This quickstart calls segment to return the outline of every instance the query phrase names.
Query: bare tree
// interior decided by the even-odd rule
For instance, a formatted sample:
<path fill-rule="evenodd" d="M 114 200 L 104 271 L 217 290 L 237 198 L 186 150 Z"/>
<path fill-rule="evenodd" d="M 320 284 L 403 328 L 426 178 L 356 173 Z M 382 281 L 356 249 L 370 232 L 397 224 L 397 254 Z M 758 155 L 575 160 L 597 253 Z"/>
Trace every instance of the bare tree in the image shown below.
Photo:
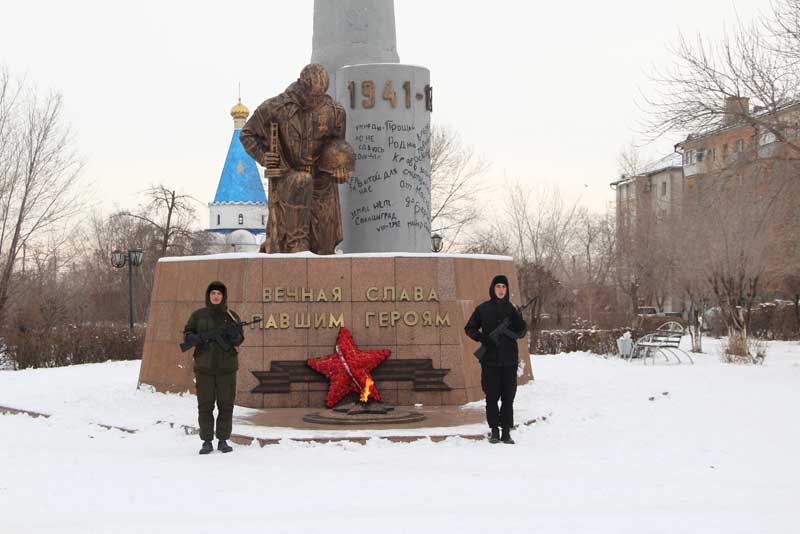
<path fill-rule="evenodd" d="M 614 213 L 598 214 L 590 214 L 586 208 L 579 210 L 574 227 L 575 244 L 574 249 L 573 262 L 570 272 L 570 283 L 574 289 L 580 289 L 586 304 L 587 319 L 594 322 L 596 306 L 608 288 L 617 260 L 616 231 Z"/>
<path fill-rule="evenodd" d="M 771 3 L 770 17 L 763 20 L 763 29 L 773 39 L 770 43 L 772 51 L 784 58 L 791 65 L 796 65 L 800 57 L 800 0 L 778 0 Z"/>
<path fill-rule="evenodd" d="M 800 334 L 800 273 L 794 273 L 786 274 L 782 280 L 783 290 L 784 293 L 791 298 L 793 304 L 795 320 L 795 328 L 797 333 Z"/>
<path fill-rule="evenodd" d="M 173 252 L 177 255 L 185 254 L 191 247 L 193 232 L 191 227 L 196 218 L 195 199 L 188 195 L 180 194 L 164 185 L 160 184 L 143 191 L 148 202 L 136 212 L 126 211 L 119 212 L 113 216 L 128 216 L 139 220 L 151 226 L 158 237 L 159 257 L 165 256 L 170 248 L 178 248 Z"/>
<path fill-rule="evenodd" d="M 557 188 L 543 188 L 536 191 L 530 190 L 519 184 L 508 186 L 510 199 L 507 226 L 512 239 L 515 258 L 522 262 L 540 265 L 557 276 L 566 270 L 569 252 L 574 240 L 573 226 L 577 218 L 578 210 L 578 201 L 567 205 Z"/>
<path fill-rule="evenodd" d="M 448 128 L 433 126 L 431 136 L 431 199 L 432 203 L 431 218 L 432 232 L 441 234 L 447 251 L 458 245 L 465 228 L 480 221 L 480 208 L 479 197 L 482 191 L 481 179 L 490 167 L 486 161 L 477 156 L 473 148 L 463 144 L 458 134 Z"/>
<path fill-rule="evenodd" d="M 632 177 L 637 175 L 642 172 L 644 165 L 639 149 L 635 143 L 631 142 L 620 150 L 617 159 L 617 165 L 618 171 L 621 177 Z"/>
<path fill-rule="evenodd" d="M 786 182 L 765 179 L 763 175 L 772 173 L 771 166 L 762 161 L 755 160 L 739 164 L 717 177 L 712 177 L 707 186 L 714 189 L 712 194 L 704 194 L 699 199 L 698 219 L 702 220 L 702 253 L 699 264 L 705 275 L 711 291 L 719 304 L 731 341 L 731 349 L 741 356 L 749 356 L 748 335 L 752 308 L 762 289 L 789 267 L 781 251 L 775 249 L 774 244 L 786 239 L 786 232 L 794 232 L 784 224 L 787 210 L 791 210 L 799 192 L 796 186 L 787 192 Z"/>
<path fill-rule="evenodd" d="M 33 89 L 16 84 L 5 71 L 0 77 L 0 322 L 4 319 L 9 296 L 10 284 L 19 252 L 38 237 L 50 231 L 66 226 L 71 218 L 80 208 L 81 204 L 76 187 L 81 164 L 73 150 L 69 129 L 62 123 L 62 97 L 54 92 L 42 97 Z"/>
<path fill-rule="evenodd" d="M 793 254 L 775 253 L 775 244 L 795 241 L 798 225 L 791 215 L 797 208 L 797 185 L 800 174 L 800 42 L 800 3 L 796 0 L 776 0 L 768 17 L 752 24 L 737 23 L 719 42 L 708 42 L 699 36 L 693 40 L 681 36 L 674 50 L 676 62 L 674 68 L 655 75 L 660 91 L 647 99 L 653 110 L 648 129 L 655 137 L 670 132 L 691 133 L 685 142 L 689 146 L 702 146 L 699 140 L 728 128 L 737 128 L 741 138 L 734 158 L 725 158 L 725 146 L 716 164 L 704 164 L 707 168 L 695 182 L 683 216 L 693 243 L 689 255 L 698 276 L 690 276 L 681 264 L 681 282 L 690 301 L 701 306 L 706 295 L 712 295 L 718 303 L 730 336 L 730 349 L 741 356 L 749 356 L 748 334 L 751 308 L 765 287 L 771 286 L 797 258 Z"/>
<path fill-rule="evenodd" d="M 708 42 L 698 35 L 693 41 L 680 34 L 674 53 L 676 64 L 671 70 L 657 72 L 654 77 L 660 90 L 645 99 L 653 111 L 647 127 L 653 135 L 659 136 L 669 132 L 702 132 L 717 129 L 736 123 L 750 125 L 759 136 L 765 136 L 790 148 L 793 157 L 800 157 L 800 143 L 796 134 L 797 113 L 781 113 L 788 106 L 796 104 L 800 95 L 800 72 L 797 67 L 800 60 L 800 34 L 798 30 L 800 3 L 796 0 L 781 0 L 773 5 L 773 16 L 759 24 L 746 25 L 740 21 L 719 43 Z"/>

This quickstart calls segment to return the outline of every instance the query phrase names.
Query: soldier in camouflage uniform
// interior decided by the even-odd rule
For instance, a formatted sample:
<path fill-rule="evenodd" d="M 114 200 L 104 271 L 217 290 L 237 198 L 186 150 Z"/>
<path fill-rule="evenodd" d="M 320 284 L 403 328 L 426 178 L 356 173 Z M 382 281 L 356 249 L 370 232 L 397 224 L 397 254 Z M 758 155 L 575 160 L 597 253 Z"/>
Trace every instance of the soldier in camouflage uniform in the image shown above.
<path fill-rule="evenodd" d="M 230 324 L 240 322 L 239 316 L 227 307 L 227 289 L 222 282 L 214 281 L 207 287 L 205 298 L 206 306 L 195 311 L 191 315 L 184 329 L 185 341 L 196 346 L 194 353 L 194 365 L 200 434 L 203 444 L 199 454 L 207 454 L 213 451 L 212 441 L 214 436 L 214 405 L 217 405 L 216 435 L 218 439 L 218 450 L 229 453 L 233 448 L 226 442 L 230 437 L 232 429 L 232 418 L 236 389 L 236 376 L 238 368 L 238 356 L 236 347 L 244 341 L 243 328 L 235 329 L 235 333 L 220 340 L 212 340 L 201 344 L 199 334 L 222 328 Z"/>
<path fill-rule="evenodd" d="M 345 138 L 346 120 L 345 109 L 326 94 L 329 83 L 328 73 L 320 64 L 310 64 L 303 69 L 298 80 L 290 85 L 285 92 L 262 103 L 242 128 L 240 138 L 243 147 L 264 169 L 269 182 L 269 216 L 264 253 L 311 251 L 320 254 L 333 254 L 335 246 L 342 240 L 341 211 L 337 185 L 346 182 L 352 173 L 352 168 L 320 168 L 319 161 L 325 147 L 333 144 L 341 149 Z M 278 124 L 278 146 L 270 146 L 270 123 Z"/>

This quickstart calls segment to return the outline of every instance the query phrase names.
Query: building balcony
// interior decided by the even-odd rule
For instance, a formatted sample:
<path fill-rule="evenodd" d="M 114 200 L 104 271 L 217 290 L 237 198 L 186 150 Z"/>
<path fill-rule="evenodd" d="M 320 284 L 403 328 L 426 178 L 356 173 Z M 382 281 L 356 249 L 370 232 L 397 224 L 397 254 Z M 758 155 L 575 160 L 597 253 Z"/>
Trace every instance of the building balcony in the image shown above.
<path fill-rule="evenodd" d="M 696 175 L 706 174 L 707 170 L 706 163 L 705 161 L 688 165 L 684 165 L 683 169 L 685 178 Z"/>

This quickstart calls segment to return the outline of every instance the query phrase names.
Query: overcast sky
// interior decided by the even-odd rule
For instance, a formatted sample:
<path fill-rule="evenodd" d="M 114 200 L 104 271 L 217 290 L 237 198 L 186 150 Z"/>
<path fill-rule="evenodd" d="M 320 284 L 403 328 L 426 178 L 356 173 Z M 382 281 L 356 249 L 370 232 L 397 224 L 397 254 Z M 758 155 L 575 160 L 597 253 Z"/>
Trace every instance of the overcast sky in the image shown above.
<path fill-rule="evenodd" d="M 235 104 L 240 81 L 242 100 L 252 111 L 261 101 L 282 91 L 298 74 L 311 56 L 313 0 L 184 2 L 140 0 L 136 2 L 2 0 L 0 27 L 0 64 L 44 89 L 54 89 L 64 95 L 68 121 L 74 131 L 95 207 L 105 212 L 139 203 L 138 191 L 161 181 L 206 202 L 212 201 L 234 125 L 228 111 Z M 715 39 L 738 17 L 747 22 L 769 7 L 767 0 L 704 0 L 579 2 L 395 0 L 399 61 L 429 67 L 435 94 L 434 124 L 450 126 L 492 164 L 487 181 L 500 185 L 506 180 L 519 180 L 534 188 L 557 183 L 566 196 L 575 198 L 599 212 L 614 198 L 608 184 L 617 176 L 617 157 L 622 147 L 636 138 L 644 112 L 639 94 L 651 90 L 648 74 L 673 62 L 668 49 L 680 32 Z M 643 154 L 652 160 L 670 151 L 678 136 L 643 147 Z M 207 210 L 201 207 L 199 224 L 207 225 Z"/>

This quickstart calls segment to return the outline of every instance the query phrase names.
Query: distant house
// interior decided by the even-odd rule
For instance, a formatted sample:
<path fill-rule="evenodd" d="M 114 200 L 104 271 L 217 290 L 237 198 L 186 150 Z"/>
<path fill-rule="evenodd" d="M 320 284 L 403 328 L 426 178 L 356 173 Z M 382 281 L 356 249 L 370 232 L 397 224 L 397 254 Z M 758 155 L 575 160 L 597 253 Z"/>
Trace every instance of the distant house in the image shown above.
<path fill-rule="evenodd" d="M 610 184 L 616 193 L 617 239 L 620 261 L 618 267 L 625 284 L 637 284 L 637 277 L 650 275 L 650 283 L 667 285 L 667 291 L 660 306 L 649 296 L 637 295 L 640 306 L 658 306 L 662 312 L 677 312 L 683 309 L 678 291 L 671 287 L 669 272 L 658 272 L 658 265 L 647 265 L 647 257 L 653 255 L 657 241 L 652 238 L 660 227 L 668 235 L 670 222 L 689 206 L 688 202 L 699 201 L 708 195 L 718 195 L 736 185 L 731 177 L 758 176 L 753 194 L 769 191 L 770 179 L 788 171 L 778 163 L 787 152 L 787 145 L 800 143 L 800 101 L 772 111 L 750 107 L 749 98 L 732 97 L 726 99 L 721 126 L 690 135 L 675 145 L 675 152 L 648 166 L 635 176 L 624 176 Z M 800 224 L 796 218 L 785 222 L 794 226 Z M 789 156 L 797 161 L 800 157 L 798 153 Z"/>
<path fill-rule="evenodd" d="M 670 216 L 679 214 L 684 196 L 683 157 L 677 152 L 668 155 L 648 165 L 636 176 L 624 176 L 610 184 L 616 193 L 616 216 L 617 248 L 620 253 L 617 267 L 620 277 L 627 281 L 622 284 L 627 286 L 638 283 L 643 283 L 642 278 L 660 276 L 655 271 L 658 267 L 650 264 L 657 261 L 652 250 L 653 236 L 658 225 L 669 221 Z M 660 311 L 669 312 L 679 312 L 683 310 L 683 305 L 677 292 L 670 287 L 671 281 L 666 277 L 659 281 L 663 295 L 660 299 Z M 636 298 L 636 307 L 656 304 L 648 299 L 646 293 L 642 291 Z"/>

